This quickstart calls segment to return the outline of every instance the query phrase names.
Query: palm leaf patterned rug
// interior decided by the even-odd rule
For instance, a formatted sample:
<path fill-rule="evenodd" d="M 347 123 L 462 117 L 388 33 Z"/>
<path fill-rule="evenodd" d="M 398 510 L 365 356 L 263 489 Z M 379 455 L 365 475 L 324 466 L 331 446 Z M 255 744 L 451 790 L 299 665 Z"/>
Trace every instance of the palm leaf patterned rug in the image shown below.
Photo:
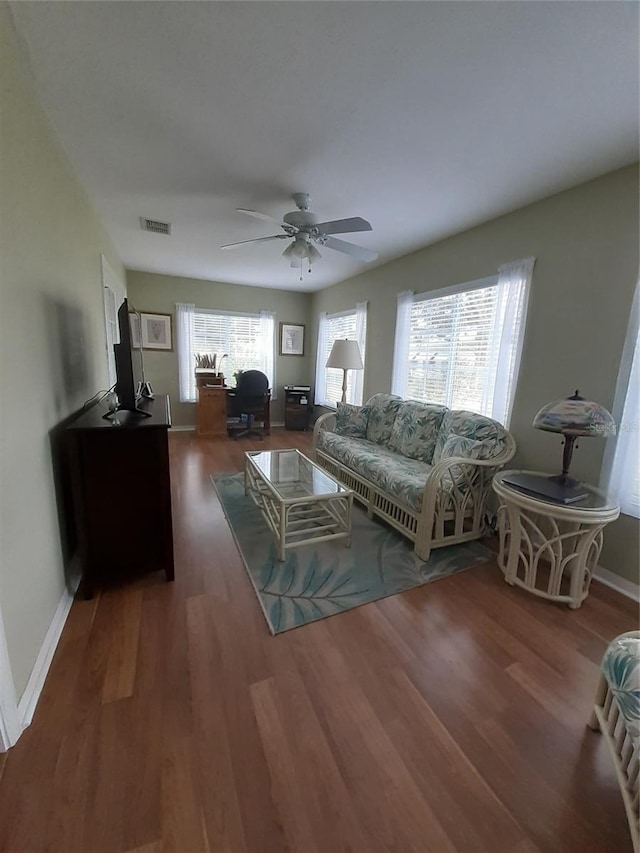
<path fill-rule="evenodd" d="M 495 558 L 490 550 L 477 541 L 434 550 L 426 563 L 415 556 L 412 543 L 385 525 L 368 519 L 365 513 L 355 502 L 352 517 L 352 536 L 350 549 L 340 540 L 303 545 L 287 550 L 285 562 L 278 562 L 274 539 L 251 498 L 245 496 L 243 474 L 212 474 L 212 480 L 270 629 L 275 634 L 352 609 L 366 603 L 404 591 L 470 568 Z"/>

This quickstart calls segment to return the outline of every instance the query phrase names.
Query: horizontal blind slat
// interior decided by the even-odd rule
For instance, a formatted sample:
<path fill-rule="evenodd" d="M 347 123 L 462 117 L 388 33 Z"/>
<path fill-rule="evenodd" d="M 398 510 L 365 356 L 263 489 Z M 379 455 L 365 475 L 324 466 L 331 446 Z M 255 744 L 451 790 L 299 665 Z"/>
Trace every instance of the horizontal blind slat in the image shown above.
<path fill-rule="evenodd" d="M 410 395 L 429 402 L 444 404 L 452 408 L 473 410 L 482 412 L 492 367 L 491 359 L 498 290 L 495 285 L 484 288 L 416 302 L 411 306 L 409 344 L 408 389 Z"/>

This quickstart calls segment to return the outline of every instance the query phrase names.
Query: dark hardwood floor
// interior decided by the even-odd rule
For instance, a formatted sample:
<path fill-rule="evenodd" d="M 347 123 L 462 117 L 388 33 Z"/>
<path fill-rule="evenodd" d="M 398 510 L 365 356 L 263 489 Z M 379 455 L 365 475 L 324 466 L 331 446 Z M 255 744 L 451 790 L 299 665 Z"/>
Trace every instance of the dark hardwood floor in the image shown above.
<path fill-rule="evenodd" d="M 536 599 L 505 584 L 494 562 L 276 637 L 271 637 L 209 479 L 211 472 L 241 470 L 245 449 L 310 445 L 310 434 L 275 431 L 265 442 L 200 440 L 185 432 L 171 435 L 176 581 L 169 585 L 159 572 L 74 603 L 33 722 L 0 765 L 0 851 L 34 851 L 230 853 L 376 853 L 380 851 L 527 853 L 625 853 L 631 849 L 624 811 L 604 742 L 587 727 L 602 652 L 616 634 L 637 627 L 637 605 L 597 583 L 579 611 Z"/>

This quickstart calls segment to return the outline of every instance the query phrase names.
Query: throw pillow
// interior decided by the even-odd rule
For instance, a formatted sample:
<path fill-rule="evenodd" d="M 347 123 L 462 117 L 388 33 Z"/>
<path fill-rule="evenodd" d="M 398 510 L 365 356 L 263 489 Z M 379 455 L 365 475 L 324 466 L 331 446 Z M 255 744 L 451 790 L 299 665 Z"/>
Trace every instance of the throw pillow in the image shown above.
<path fill-rule="evenodd" d="M 390 448 L 404 456 L 431 464 L 438 434 L 443 417 L 447 410 L 445 406 L 427 404 L 416 401 L 403 401 L 398 409 L 395 421 L 392 428 L 390 443 Z"/>
<path fill-rule="evenodd" d="M 383 445 L 388 445 L 390 441 L 393 427 L 399 407 L 402 403 L 402 399 L 394 395 L 379 393 L 372 396 L 366 403 L 369 413 L 366 438 L 375 443 Z"/>
<path fill-rule="evenodd" d="M 335 433 L 339 435 L 357 438 L 365 438 L 366 434 L 368 419 L 368 411 L 365 405 L 362 407 L 350 404 L 338 402 L 337 407 Z"/>

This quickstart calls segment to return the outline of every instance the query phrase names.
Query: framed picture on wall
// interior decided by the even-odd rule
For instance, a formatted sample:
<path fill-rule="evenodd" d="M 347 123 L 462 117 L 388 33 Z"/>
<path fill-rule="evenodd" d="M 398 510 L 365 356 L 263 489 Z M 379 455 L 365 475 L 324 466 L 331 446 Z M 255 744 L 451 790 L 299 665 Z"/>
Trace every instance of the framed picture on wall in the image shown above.
<path fill-rule="evenodd" d="M 281 322 L 280 325 L 280 355 L 303 356 L 304 352 L 305 325 Z"/>
<path fill-rule="evenodd" d="M 172 333 L 171 322 L 172 316 L 169 314 L 159 314 L 141 313 L 141 340 L 143 349 L 152 350 L 161 350 L 170 351 L 173 349 L 172 342 Z"/>

